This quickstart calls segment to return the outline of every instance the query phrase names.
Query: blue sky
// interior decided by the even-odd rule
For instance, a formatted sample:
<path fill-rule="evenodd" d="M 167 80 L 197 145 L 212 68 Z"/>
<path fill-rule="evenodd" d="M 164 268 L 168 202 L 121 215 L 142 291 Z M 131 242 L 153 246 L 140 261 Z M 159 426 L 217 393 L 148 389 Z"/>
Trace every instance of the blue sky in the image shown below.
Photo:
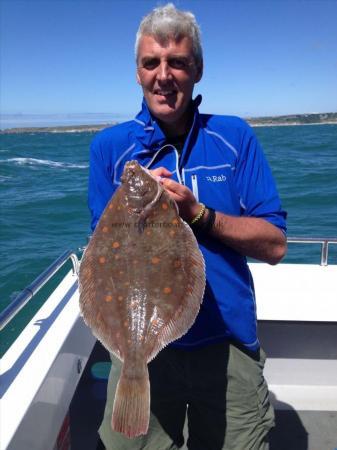
<path fill-rule="evenodd" d="M 142 94 L 135 80 L 134 40 L 140 19 L 155 6 L 167 3 L 158 1 L 84 0 L 1 0 L 1 113 L 49 114 L 54 113 L 108 113 L 123 118 L 132 117 L 139 110 Z M 174 1 L 177 7 L 194 12 L 201 26 L 203 42 L 205 67 L 203 79 L 195 88 L 195 94 L 203 94 L 202 112 L 254 116 L 337 111 L 337 0 L 302 1 L 262 0 L 231 1 L 223 0 Z"/>

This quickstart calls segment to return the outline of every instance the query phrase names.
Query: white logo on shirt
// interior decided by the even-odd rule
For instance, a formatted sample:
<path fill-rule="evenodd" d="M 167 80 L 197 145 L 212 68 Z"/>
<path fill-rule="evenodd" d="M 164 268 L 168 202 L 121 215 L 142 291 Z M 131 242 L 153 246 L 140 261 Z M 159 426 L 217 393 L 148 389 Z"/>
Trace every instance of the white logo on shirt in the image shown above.
<path fill-rule="evenodd" d="M 224 174 L 222 174 L 218 176 L 215 175 L 211 176 L 206 176 L 206 180 L 212 182 L 225 182 L 227 178 L 226 177 Z"/>

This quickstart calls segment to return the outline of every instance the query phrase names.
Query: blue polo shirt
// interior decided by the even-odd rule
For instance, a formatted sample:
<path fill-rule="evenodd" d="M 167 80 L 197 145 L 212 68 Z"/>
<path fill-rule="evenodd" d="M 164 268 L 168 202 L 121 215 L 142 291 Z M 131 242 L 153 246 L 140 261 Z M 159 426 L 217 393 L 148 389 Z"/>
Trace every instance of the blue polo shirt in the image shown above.
<path fill-rule="evenodd" d="M 183 148 L 180 153 L 171 145 L 165 145 L 166 138 L 159 126 L 150 113 L 144 99 L 141 111 L 135 119 L 104 130 L 97 134 L 91 145 L 89 187 L 89 205 L 92 217 L 92 229 L 94 229 L 107 203 L 120 184 L 120 178 L 126 161 L 137 159 L 139 163 L 152 169 L 163 166 L 173 173 L 172 178 L 184 184 L 192 190 L 199 201 L 223 213 L 236 216 L 258 217 L 267 221 L 286 232 L 286 212 L 282 209 L 275 183 L 261 147 L 253 131 L 246 122 L 239 118 L 230 116 L 199 114 L 198 109 L 201 99 L 200 95 L 193 101 L 194 115 L 193 123 Z M 253 282 L 246 258 L 218 240 L 207 236 L 198 242 L 204 257 L 206 266 L 206 289 L 200 311 L 194 324 L 187 333 L 171 345 L 186 348 L 191 348 L 229 339 L 234 339 L 249 349 L 258 350 L 255 296 Z"/>

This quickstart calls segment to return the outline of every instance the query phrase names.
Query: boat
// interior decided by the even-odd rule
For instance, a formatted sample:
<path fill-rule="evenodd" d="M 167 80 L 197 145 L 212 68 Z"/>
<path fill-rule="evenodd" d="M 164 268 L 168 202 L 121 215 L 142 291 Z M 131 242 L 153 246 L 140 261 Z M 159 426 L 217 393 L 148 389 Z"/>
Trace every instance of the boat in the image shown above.
<path fill-rule="evenodd" d="M 79 312 L 78 274 L 79 260 L 75 252 L 66 251 L 26 288 L 17 297 L 0 315 L 0 330 L 6 327 L 25 304 L 65 265 L 73 264 L 34 316 L 2 357 L 0 369 L 0 450 L 67 450 L 91 450 L 96 448 L 98 436 L 97 430 L 103 414 L 107 376 L 110 366 L 108 353 L 94 337 L 84 323 Z M 288 238 L 288 243 L 321 244 L 321 258 L 318 264 L 295 264 L 283 263 L 273 266 L 263 263 L 249 262 L 256 290 L 260 342 L 267 354 L 265 373 L 276 417 L 276 425 L 271 434 L 271 450 L 333 450 L 337 447 L 337 265 L 328 264 L 328 245 L 337 243 L 337 238 L 295 238 Z"/>

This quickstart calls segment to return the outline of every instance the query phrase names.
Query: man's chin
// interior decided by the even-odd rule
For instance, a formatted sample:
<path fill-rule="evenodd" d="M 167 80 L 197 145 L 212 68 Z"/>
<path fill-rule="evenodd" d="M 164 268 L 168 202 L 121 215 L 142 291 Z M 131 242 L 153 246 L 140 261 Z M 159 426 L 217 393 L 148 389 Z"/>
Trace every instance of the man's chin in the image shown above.
<path fill-rule="evenodd" d="M 160 105 L 156 105 L 154 108 L 150 109 L 153 115 L 160 120 L 166 122 L 170 122 L 176 120 L 176 118 L 179 114 L 175 106 L 176 105 L 162 104 Z"/>
<path fill-rule="evenodd" d="M 154 104 L 154 108 L 158 110 L 159 112 L 162 111 L 174 111 L 178 108 L 177 101 L 177 97 L 175 96 L 173 96 L 169 98 L 159 98 L 155 100 L 157 100 Z"/>
<path fill-rule="evenodd" d="M 179 119 L 179 115 L 176 110 L 172 110 L 172 109 L 169 111 L 163 111 L 156 113 L 155 112 L 155 117 L 161 122 L 168 124 L 172 124 L 176 123 Z"/>
<path fill-rule="evenodd" d="M 172 125 L 178 124 L 182 118 L 185 114 L 186 109 L 182 103 L 176 101 L 172 102 L 161 102 L 155 101 L 157 102 L 149 101 L 148 104 L 151 114 L 163 124 Z"/>

